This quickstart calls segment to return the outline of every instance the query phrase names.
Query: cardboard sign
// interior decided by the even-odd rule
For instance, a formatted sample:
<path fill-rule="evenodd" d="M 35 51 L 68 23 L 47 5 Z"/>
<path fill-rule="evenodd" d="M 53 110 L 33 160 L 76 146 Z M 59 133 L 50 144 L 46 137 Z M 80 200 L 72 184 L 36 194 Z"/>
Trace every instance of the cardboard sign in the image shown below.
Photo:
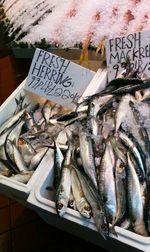
<path fill-rule="evenodd" d="M 138 70 L 139 74 L 144 73 L 149 77 L 150 77 L 150 31 L 144 31 L 142 32 L 132 33 L 122 37 L 117 37 L 110 39 L 106 40 L 105 46 L 106 48 L 106 55 L 108 70 L 108 77 L 109 81 L 117 77 L 118 73 L 119 73 L 125 68 L 125 64 L 124 64 L 129 58 L 133 70 Z"/>
<path fill-rule="evenodd" d="M 36 49 L 31 65 L 25 86 L 25 89 L 43 97 L 47 99 L 69 108 L 73 108 L 78 100 L 82 95 L 95 73 L 70 61 L 40 49 Z"/>

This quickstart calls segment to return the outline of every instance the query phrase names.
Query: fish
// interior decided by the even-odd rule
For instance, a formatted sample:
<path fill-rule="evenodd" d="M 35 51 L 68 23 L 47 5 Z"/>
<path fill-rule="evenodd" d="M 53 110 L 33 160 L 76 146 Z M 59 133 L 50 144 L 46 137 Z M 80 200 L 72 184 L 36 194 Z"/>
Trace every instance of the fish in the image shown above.
<path fill-rule="evenodd" d="M 46 100 L 42 108 L 42 113 L 44 118 L 47 124 L 49 121 L 49 119 L 51 115 L 51 110 L 52 110 L 50 101 Z"/>
<path fill-rule="evenodd" d="M 24 171 L 28 171 L 28 167 L 27 167 L 21 154 L 18 148 L 15 143 L 16 142 L 10 141 L 8 138 L 8 143 L 11 144 L 13 151 L 13 159 L 17 167 L 20 172 Z"/>
<path fill-rule="evenodd" d="M 18 144 L 18 140 L 22 130 L 23 124 L 24 126 L 24 122 L 22 119 L 12 130 L 11 128 L 11 132 L 9 134 L 8 139 L 11 141 L 15 141 L 16 147 Z"/>
<path fill-rule="evenodd" d="M 22 115 L 24 114 L 25 110 L 26 109 L 23 109 L 16 114 L 7 119 L 0 127 L 0 137 L 5 131 L 6 133 L 7 128 L 8 129 L 19 120 Z"/>
<path fill-rule="evenodd" d="M 60 181 L 58 188 L 56 192 L 56 208 L 57 212 L 60 217 L 63 217 L 67 210 L 68 205 L 70 197 L 71 187 L 71 172 L 70 167 L 71 163 L 72 149 L 72 145 L 71 143 L 68 147 L 64 160 L 62 168 L 61 176 Z"/>
<path fill-rule="evenodd" d="M 122 96 L 115 114 L 115 132 L 119 132 L 118 131 L 123 122 L 127 124 L 128 124 L 128 118 L 132 120 L 133 116 L 133 114 L 129 105 L 129 104 L 130 101 L 134 101 L 135 100 L 133 96 L 129 94 Z M 134 120 L 133 121 L 134 123 Z"/>
<path fill-rule="evenodd" d="M 83 192 L 78 176 L 75 170 L 76 169 L 71 169 L 71 180 L 72 192 L 75 200 L 76 206 L 79 212 L 83 217 L 87 218 L 91 218 L 92 214 L 91 207 L 87 200 L 86 199 Z"/>
<path fill-rule="evenodd" d="M 38 151 L 39 152 L 35 154 L 31 159 L 30 164 L 28 168 L 29 171 L 34 170 L 35 170 L 42 160 L 46 153 L 47 153 L 48 149 L 49 148 L 46 147 L 42 148 L 42 149 Z"/>
<path fill-rule="evenodd" d="M 60 182 L 61 174 L 62 170 L 62 166 L 64 158 L 63 154 L 59 146 L 59 143 L 58 142 L 54 140 L 54 186 L 56 189 L 57 191 L 58 187 L 58 186 Z"/>
<path fill-rule="evenodd" d="M 29 171 L 25 173 L 22 173 L 14 175 L 11 176 L 10 179 L 16 181 L 26 184 L 27 184 L 33 174 L 33 171 Z"/>
<path fill-rule="evenodd" d="M 15 98 L 16 106 L 17 104 L 14 114 L 16 114 L 23 109 L 23 103 L 26 96 L 25 95 L 21 95 L 20 93 L 19 99 Z"/>
<path fill-rule="evenodd" d="M 106 240 L 109 238 L 109 231 L 110 231 L 105 209 L 103 202 L 98 192 L 95 188 L 95 186 L 92 180 L 86 174 L 86 173 L 80 170 L 74 165 L 71 167 L 74 168 L 76 171 L 82 187 L 83 192 L 85 196 L 91 207 L 92 211 L 93 219 L 98 231 L 102 237 Z"/>
<path fill-rule="evenodd" d="M 138 171 L 139 175 L 143 181 L 146 177 L 146 173 L 144 164 L 142 158 L 138 149 L 134 143 L 125 133 L 120 131 L 119 134 L 119 136 L 123 144 L 128 147 L 131 152 L 135 158 L 135 160 L 138 166 Z"/>
<path fill-rule="evenodd" d="M 113 220 L 112 226 L 118 225 L 117 224 L 122 222 L 127 210 L 126 205 L 127 202 L 126 201 L 127 196 L 126 193 L 126 168 L 124 163 L 118 158 L 116 162 L 115 169 L 115 183 L 116 201 L 116 212 L 115 216 Z"/>
<path fill-rule="evenodd" d="M 107 216 L 109 216 L 110 221 L 112 221 L 116 215 L 117 207 L 116 195 L 115 188 L 114 170 L 115 164 L 115 157 L 112 146 L 110 141 L 109 140 L 106 142 L 105 149 L 101 162 L 99 172 L 99 192 L 101 197 L 105 203 L 106 213 L 107 211 Z"/>
<path fill-rule="evenodd" d="M 111 94 L 116 95 L 121 95 L 134 93 L 134 92 L 142 89 L 146 89 L 150 87 L 150 81 L 148 80 L 142 81 L 141 79 L 141 83 L 137 84 L 122 86 L 124 87 L 120 87 L 117 89 L 112 91 Z"/>
<path fill-rule="evenodd" d="M 88 128 L 83 125 L 80 124 L 79 127 L 79 137 L 80 151 L 80 155 L 84 169 L 84 170 L 89 177 L 91 177 L 92 180 L 95 186 L 95 188 L 98 188 L 97 181 L 96 172 L 96 168 L 94 155 L 94 151 L 91 137 Z"/>
<path fill-rule="evenodd" d="M 142 235 L 146 237 L 148 236 L 148 231 L 147 233 L 146 227 L 144 221 L 144 209 L 142 200 L 141 195 L 140 185 L 139 181 L 135 168 L 131 159 L 131 156 L 129 152 L 127 154 L 128 165 L 127 174 L 128 196 L 127 198 L 128 202 L 129 208 L 129 213 L 134 231 L 138 234 Z"/>
<path fill-rule="evenodd" d="M 33 147 L 31 143 L 28 140 L 21 137 L 19 137 L 18 142 L 18 147 L 20 152 L 23 157 L 25 163 L 27 167 L 29 166 L 32 158 L 37 152 Z M 46 147 L 45 145 L 44 147 Z"/>

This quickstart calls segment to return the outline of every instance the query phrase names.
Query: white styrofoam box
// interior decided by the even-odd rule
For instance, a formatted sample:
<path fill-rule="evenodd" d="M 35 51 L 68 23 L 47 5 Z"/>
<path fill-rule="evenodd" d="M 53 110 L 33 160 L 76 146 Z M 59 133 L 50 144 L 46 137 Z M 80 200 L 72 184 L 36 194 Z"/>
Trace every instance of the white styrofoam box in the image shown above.
<path fill-rule="evenodd" d="M 54 172 L 53 165 L 54 165 L 53 158 L 53 152 L 51 149 L 51 163 L 48 158 L 44 165 L 47 167 L 45 174 L 41 178 L 38 184 L 35 185 L 28 198 L 27 201 L 30 207 L 36 211 L 40 216 L 41 218 L 51 225 L 52 225 L 63 230 L 82 238 L 102 247 L 110 251 L 115 251 L 115 249 L 121 249 L 122 252 L 129 251 L 127 252 L 141 251 L 150 252 L 150 237 L 143 237 L 132 232 L 127 230 L 125 230 L 119 227 L 115 227 L 116 232 L 118 236 L 116 237 L 111 235 L 110 239 L 106 241 L 102 238 L 98 232 L 92 219 L 91 220 L 83 218 L 77 211 L 68 208 L 66 213 L 63 218 L 58 217 L 55 206 L 55 197 L 54 192 L 47 189 L 53 185 L 53 170 Z"/>
<path fill-rule="evenodd" d="M 44 173 L 45 171 L 44 160 L 46 157 L 44 157 L 39 165 L 35 171 L 27 184 L 24 184 L 20 182 L 12 180 L 11 178 L 6 177 L 2 175 L 0 175 L 0 192 L 1 192 L 6 195 L 16 199 L 26 199 L 31 190 L 33 186 L 38 180 L 40 176 L 40 173 Z M 24 90 L 25 80 L 19 85 L 19 86 L 7 99 L 1 106 L 0 109 L 0 125 L 7 119 L 10 117 L 15 110 L 16 106 L 15 98 L 18 98 L 20 94 L 22 95 L 26 94 L 25 102 L 27 103 L 29 102 L 31 103 L 30 107 L 35 106 L 33 105 L 37 102 L 42 102 L 43 100 L 44 99 L 36 95 L 34 95 Z M 48 151 L 46 155 L 47 156 L 48 155 Z"/>
<path fill-rule="evenodd" d="M 45 161 L 49 155 L 49 150 L 37 168 L 27 184 L 24 184 L 1 175 L 0 176 L 0 192 L 11 197 L 19 200 L 22 199 L 26 199 L 28 196 L 35 183 L 38 183 L 38 181 L 42 175 L 43 174 L 44 174 L 46 170 Z M 45 99 L 37 95 L 35 95 L 25 90 L 24 88 L 26 80 L 24 80 L 19 86 L 7 99 L 0 107 L 0 125 L 7 119 L 12 115 L 15 110 L 16 105 L 15 98 L 17 98 L 21 95 L 27 94 L 26 95 L 26 104 L 27 102 L 31 103 L 30 107 L 34 106 L 35 103 L 42 103 L 46 100 Z M 106 70 L 102 69 L 98 69 L 100 70 L 95 74 L 94 78 L 94 82 L 93 83 L 93 78 L 88 87 L 87 90 L 91 90 L 97 92 L 99 89 L 99 85 L 94 85 L 99 77 L 100 75 L 102 79 L 102 81 L 105 85 L 107 76 Z M 85 95 L 89 94 L 90 93 L 85 91 Z M 92 86 L 92 89 L 89 87 Z"/>
<path fill-rule="evenodd" d="M 28 198 L 27 201 L 30 207 L 31 207 L 48 223 L 77 236 L 85 239 L 110 251 L 114 251 L 116 249 L 121 249 L 122 252 L 129 251 L 127 252 L 141 251 L 150 252 L 150 237 L 144 237 L 133 232 L 123 229 L 119 227 L 115 227 L 116 232 L 118 236 L 117 237 L 112 235 L 106 242 L 97 231 L 94 223 L 92 219 L 90 220 L 84 218 L 76 211 L 68 208 L 66 213 L 63 218 L 58 217 L 55 206 L 55 196 L 53 191 L 46 190 L 48 187 L 52 188 L 53 178 L 53 152 L 51 149 L 51 163 L 47 159 L 45 163 L 45 167 L 47 167 L 46 172 L 41 178 L 38 184 L 35 185 Z M 94 88 L 96 93 L 97 92 L 105 87 L 107 78 L 107 74 L 104 70 L 101 74 L 101 79 L 99 87 L 90 84 L 90 89 L 88 86 L 88 90 L 85 91 L 84 96 L 94 93 Z M 95 82 L 97 78 L 95 74 Z"/>

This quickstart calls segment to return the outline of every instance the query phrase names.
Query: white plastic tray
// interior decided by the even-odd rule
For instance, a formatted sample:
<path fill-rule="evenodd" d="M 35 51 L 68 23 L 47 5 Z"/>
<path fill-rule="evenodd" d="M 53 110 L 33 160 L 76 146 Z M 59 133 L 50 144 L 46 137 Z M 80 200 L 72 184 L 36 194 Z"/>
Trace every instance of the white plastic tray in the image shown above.
<path fill-rule="evenodd" d="M 55 203 L 54 198 L 54 194 L 52 191 L 48 191 L 46 188 L 52 186 L 53 176 L 53 151 L 51 151 L 51 159 L 52 161 L 50 165 L 48 159 L 45 163 L 45 167 L 47 167 L 46 172 L 41 178 L 39 184 L 34 187 L 29 196 L 27 200 L 28 204 L 48 223 L 68 232 L 85 239 L 110 251 L 114 251 L 119 249 L 123 252 L 129 251 L 127 252 L 141 251 L 150 252 L 150 237 L 143 237 L 132 232 L 121 228 L 116 226 L 116 231 L 118 235 L 117 237 L 111 235 L 110 239 L 106 241 L 100 237 L 95 227 L 93 220 L 87 220 L 82 217 L 78 212 L 68 208 L 66 213 L 63 218 L 58 217 L 56 213 Z M 103 89 L 106 83 L 107 76 L 106 72 L 102 72 L 101 79 L 99 87 L 95 87 L 91 85 L 84 94 L 85 95 L 91 94 L 100 90 Z"/>
<path fill-rule="evenodd" d="M 41 217 L 43 219 L 48 223 L 68 232 L 85 239 L 110 251 L 115 251 L 115 249 L 121 249 L 122 252 L 131 251 L 141 251 L 150 252 L 150 237 L 143 237 L 134 233 L 130 231 L 125 230 L 117 226 L 115 229 L 118 235 L 118 237 L 111 235 L 110 239 L 106 241 L 102 239 L 100 235 L 97 231 L 94 223 L 92 219 L 90 220 L 85 219 L 76 211 L 68 208 L 66 213 L 63 218 L 58 217 L 56 211 L 54 199 L 54 193 L 45 188 L 52 186 L 53 178 L 53 163 L 52 161 L 50 166 L 48 158 L 45 163 L 45 167 L 47 167 L 45 174 L 42 176 L 40 181 L 38 185 L 36 184 L 34 188 L 31 192 L 27 200 L 27 201 L 31 208 L 35 210 Z M 53 160 L 53 151 L 51 151 L 51 159 Z"/>
<path fill-rule="evenodd" d="M 33 185 L 37 182 L 40 177 L 40 173 L 44 173 L 45 171 L 44 161 L 45 157 L 44 157 L 42 161 L 35 171 L 34 173 L 27 184 L 24 184 L 17 181 L 14 181 L 11 179 L 2 175 L 0 175 L 0 192 L 13 198 L 18 199 L 26 199 L 28 195 L 33 187 Z M 15 98 L 19 97 L 20 94 L 27 94 L 26 99 L 26 101 L 30 101 L 33 106 L 36 102 L 41 102 L 44 100 L 43 99 L 24 90 L 25 80 L 19 85 L 19 86 L 8 98 L 1 106 L 0 109 L 0 124 L 2 124 L 12 113 L 15 109 L 16 105 L 15 100 Z"/>
<path fill-rule="evenodd" d="M 44 175 L 47 169 L 45 165 L 45 161 L 49 155 L 49 150 L 47 153 L 27 184 L 24 184 L 13 180 L 4 176 L 0 175 L 0 192 L 10 197 L 20 200 L 24 199 L 24 203 L 28 196 L 31 190 L 34 186 L 34 184 L 38 183 L 38 182 L 41 177 L 43 173 Z M 26 103 L 27 101 L 31 102 L 31 108 L 36 103 L 43 103 L 45 99 L 41 97 L 33 94 L 29 92 L 24 89 L 26 79 L 19 86 L 7 99 L 0 107 L 0 124 L 2 124 L 6 119 L 10 117 L 15 109 L 16 105 L 15 98 L 18 98 L 20 94 L 27 94 L 26 97 Z M 101 74 L 102 81 L 105 86 L 107 76 L 106 71 L 102 70 L 104 69 L 100 69 L 94 77 L 95 78 L 99 77 Z M 85 90 L 85 94 L 86 96 L 88 89 L 92 90 L 92 92 L 97 92 L 98 90 L 98 85 L 94 86 L 95 81 L 90 83 L 90 86 L 89 85 L 86 92 Z M 92 85 L 92 89 L 89 87 Z"/>

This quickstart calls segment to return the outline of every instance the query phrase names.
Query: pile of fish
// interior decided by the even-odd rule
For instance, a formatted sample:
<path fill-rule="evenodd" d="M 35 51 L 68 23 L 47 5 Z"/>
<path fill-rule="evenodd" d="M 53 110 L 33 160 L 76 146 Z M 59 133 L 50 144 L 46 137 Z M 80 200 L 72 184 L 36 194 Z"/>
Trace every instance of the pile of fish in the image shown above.
<path fill-rule="evenodd" d="M 66 212 L 68 207 L 75 209 L 86 218 L 93 218 L 97 229 L 104 239 L 107 239 L 111 233 L 116 234 L 115 227 L 116 225 L 134 232 L 143 236 L 148 236 L 150 231 L 150 80 L 143 75 L 138 76 L 136 71 L 130 71 L 126 69 L 115 79 L 109 82 L 104 90 L 94 95 L 83 98 L 81 102 L 77 104 L 74 110 L 61 116 L 56 116 L 54 120 L 49 120 L 57 126 L 64 124 L 64 129 L 53 139 L 54 157 L 54 187 L 56 191 L 56 196 L 55 200 L 57 213 L 61 218 Z"/>
<path fill-rule="evenodd" d="M 29 180 L 36 169 L 48 151 L 49 147 L 53 141 L 53 134 L 57 134 L 61 129 L 61 127 L 57 127 L 57 128 L 53 125 L 47 123 L 50 117 L 52 117 L 57 114 L 62 110 L 62 106 L 55 104 L 51 105 L 49 101 L 47 101 L 43 104 L 36 104 L 33 109 L 28 109 L 31 104 L 26 104 L 25 99 L 26 95 L 21 95 L 20 93 L 19 99 L 15 98 L 16 106 L 15 110 L 10 118 L 7 119 L 0 127 L 0 174 L 8 177 L 12 179 L 26 184 Z"/>
<path fill-rule="evenodd" d="M 60 217 L 64 216 L 68 207 L 75 209 L 85 218 L 93 218 L 98 231 L 105 240 L 112 233 L 116 235 L 115 227 L 116 225 L 133 231 L 142 236 L 148 236 L 150 232 L 150 80 L 143 75 L 139 76 L 137 72 L 127 68 L 113 80 L 107 83 L 106 88 L 99 93 L 83 98 L 76 105 L 74 111 L 66 111 L 59 105 L 46 101 L 43 105 L 36 104 L 31 110 L 29 104 L 25 104 L 25 96 L 21 95 L 16 101 L 16 108 L 12 116 L 3 123 L 0 127 L 0 174 L 4 175 L 26 184 L 50 148 L 54 150 L 54 171 L 53 190 L 55 190 L 55 199 L 57 212 Z"/>

